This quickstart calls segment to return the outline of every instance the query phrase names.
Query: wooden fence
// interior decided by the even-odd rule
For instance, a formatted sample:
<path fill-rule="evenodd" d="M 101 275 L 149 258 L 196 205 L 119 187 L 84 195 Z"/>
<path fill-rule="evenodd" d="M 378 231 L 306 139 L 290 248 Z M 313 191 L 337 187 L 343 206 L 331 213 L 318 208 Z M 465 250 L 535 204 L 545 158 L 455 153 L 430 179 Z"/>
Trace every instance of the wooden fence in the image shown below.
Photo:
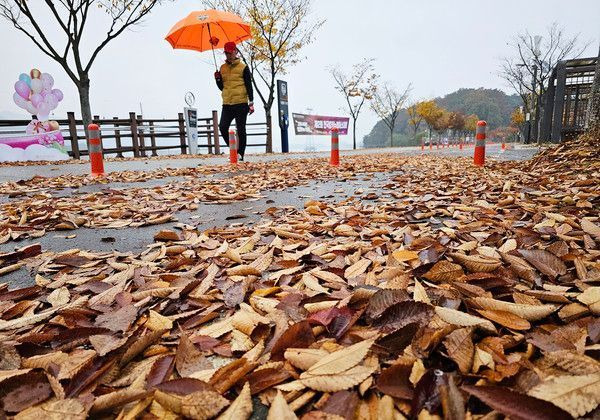
<path fill-rule="evenodd" d="M 186 133 L 185 122 L 183 113 L 179 113 L 177 119 L 148 119 L 131 112 L 128 118 L 120 118 L 104 119 L 94 116 L 92 122 L 100 126 L 104 154 L 123 157 L 126 152 L 135 157 L 156 156 L 162 151 L 169 151 L 178 150 L 177 154 L 189 154 Z M 74 158 L 78 159 L 89 154 L 85 132 L 82 120 L 76 119 L 73 112 L 67 112 L 67 119 L 58 120 L 66 145 L 71 147 L 69 153 Z M 212 116 L 198 119 L 198 153 L 204 148 L 208 154 L 221 154 L 220 148 L 225 145 L 219 134 L 218 121 L 218 111 L 212 111 Z M 267 151 L 268 124 L 265 122 L 247 124 L 248 147 L 264 147 Z M 22 135 L 30 120 L 0 120 L 0 137 L 6 137 L 12 135 Z M 259 137 L 264 141 L 258 143 L 252 143 L 251 139 Z"/>

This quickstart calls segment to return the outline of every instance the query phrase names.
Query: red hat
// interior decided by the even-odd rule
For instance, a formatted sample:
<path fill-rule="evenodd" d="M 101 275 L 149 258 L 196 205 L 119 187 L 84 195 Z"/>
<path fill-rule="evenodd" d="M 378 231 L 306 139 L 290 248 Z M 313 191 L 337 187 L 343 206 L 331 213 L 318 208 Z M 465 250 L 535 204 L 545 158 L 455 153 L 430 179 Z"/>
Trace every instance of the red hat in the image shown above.
<path fill-rule="evenodd" d="M 231 53 L 235 52 L 237 48 L 235 43 L 233 42 L 226 42 L 224 46 L 224 51 L 227 53 Z"/>

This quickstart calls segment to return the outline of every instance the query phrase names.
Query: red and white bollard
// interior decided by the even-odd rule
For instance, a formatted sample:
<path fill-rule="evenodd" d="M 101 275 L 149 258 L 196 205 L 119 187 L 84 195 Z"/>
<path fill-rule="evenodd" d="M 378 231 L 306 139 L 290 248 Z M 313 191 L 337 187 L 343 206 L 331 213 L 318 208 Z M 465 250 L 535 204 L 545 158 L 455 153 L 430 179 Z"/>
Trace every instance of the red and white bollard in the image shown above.
<path fill-rule="evenodd" d="M 237 144 L 237 140 L 235 131 L 231 130 L 229 132 L 229 142 L 230 160 L 230 164 L 237 164 L 238 162 Z"/>
<path fill-rule="evenodd" d="M 487 125 L 486 121 L 481 120 L 477 122 L 476 135 L 476 140 L 474 154 L 474 164 L 477 166 L 484 166 L 485 162 L 486 132 Z"/>
<path fill-rule="evenodd" d="M 89 154 L 91 166 L 91 174 L 94 176 L 104 176 L 103 155 L 102 146 L 101 142 L 100 133 L 100 127 L 96 124 L 88 124 L 89 148 Z"/>
<path fill-rule="evenodd" d="M 331 148 L 330 161 L 330 165 L 335 166 L 339 166 L 340 162 L 339 157 L 339 131 L 337 127 L 334 127 L 331 131 Z"/>

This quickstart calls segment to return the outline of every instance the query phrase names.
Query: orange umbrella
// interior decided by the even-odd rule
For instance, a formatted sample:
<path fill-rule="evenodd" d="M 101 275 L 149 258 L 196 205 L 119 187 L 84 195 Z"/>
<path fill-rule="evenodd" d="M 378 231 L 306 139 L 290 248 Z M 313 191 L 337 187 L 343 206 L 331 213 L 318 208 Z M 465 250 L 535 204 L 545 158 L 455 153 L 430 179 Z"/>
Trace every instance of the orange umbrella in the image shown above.
<path fill-rule="evenodd" d="M 216 66 L 216 59 L 214 55 L 214 48 L 223 48 L 226 42 L 235 42 L 236 44 L 252 37 L 251 33 L 250 26 L 246 23 L 238 16 L 232 13 L 210 9 L 208 10 L 193 12 L 173 26 L 169 33 L 165 38 L 171 45 L 175 49 L 187 49 L 199 51 L 206 51 L 210 49 L 213 51 L 213 57 Z"/>

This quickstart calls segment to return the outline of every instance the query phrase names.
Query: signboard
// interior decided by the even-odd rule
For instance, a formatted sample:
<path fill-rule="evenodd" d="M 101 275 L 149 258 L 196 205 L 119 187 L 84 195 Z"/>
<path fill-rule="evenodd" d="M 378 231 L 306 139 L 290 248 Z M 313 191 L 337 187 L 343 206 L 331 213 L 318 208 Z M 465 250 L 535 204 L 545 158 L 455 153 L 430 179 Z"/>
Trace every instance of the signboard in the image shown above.
<path fill-rule="evenodd" d="M 197 109 L 193 108 L 185 107 L 184 109 L 184 113 L 186 132 L 187 142 L 189 150 L 189 154 L 195 155 L 198 151 L 198 138 Z"/>
<path fill-rule="evenodd" d="M 288 108 L 288 93 L 287 82 L 282 80 L 277 80 L 277 87 L 278 105 L 279 113 L 278 118 L 281 131 L 281 135 L 282 153 L 289 153 L 288 136 L 289 117 Z"/>
<path fill-rule="evenodd" d="M 279 126 L 282 128 L 286 128 L 289 126 L 288 95 L 287 82 L 282 80 L 277 80 L 278 105 L 279 113 Z"/>
<path fill-rule="evenodd" d="M 337 127 L 340 135 L 345 135 L 348 133 L 349 119 L 348 117 L 338 117 L 315 115 L 302 114 L 292 113 L 295 132 L 296 135 L 329 135 L 333 128 Z"/>

